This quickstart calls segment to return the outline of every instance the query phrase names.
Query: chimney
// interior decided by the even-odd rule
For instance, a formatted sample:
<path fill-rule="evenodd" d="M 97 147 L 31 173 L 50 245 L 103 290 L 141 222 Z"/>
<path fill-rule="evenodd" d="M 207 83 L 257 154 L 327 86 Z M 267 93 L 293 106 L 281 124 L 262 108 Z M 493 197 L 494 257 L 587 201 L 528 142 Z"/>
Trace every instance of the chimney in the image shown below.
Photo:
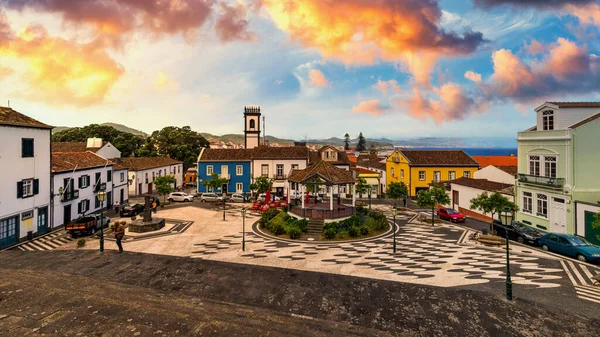
<path fill-rule="evenodd" d="M 87 148 L 98 148 L 102 147 L 102 138 L 88 138 L 87 143 Z"/>

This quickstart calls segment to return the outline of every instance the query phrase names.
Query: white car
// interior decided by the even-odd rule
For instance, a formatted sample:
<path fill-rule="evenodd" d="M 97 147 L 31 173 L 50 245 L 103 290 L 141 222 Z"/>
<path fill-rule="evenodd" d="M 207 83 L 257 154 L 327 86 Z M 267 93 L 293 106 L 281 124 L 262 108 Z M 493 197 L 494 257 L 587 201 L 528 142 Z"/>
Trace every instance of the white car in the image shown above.
<path fill-rule="evenodd" d="M 265 202 L 266 194 L 267 193 L 263 193 L 259 195 L 257 199 L 258 200 L 262 202 Z M 270 197 L 271 197 L 271 201 L 279 201 L 280 199 L 279 197 L 272 193 Z"/>
<path fill-rule="evenodd" d="M 203 193 L 200 198 L 200 201 L 203 202 L 212 202 L 221 201 L 224 199 L 220 196 L 219 196 L 215 193 Z"/>
<path fill-rule="evenodd" d="M 174 192 L 170 194 L 169 193 L 168 200 L 170 202 L 193 202 L 194 200 L 194 196 L 183 192 Z"/>

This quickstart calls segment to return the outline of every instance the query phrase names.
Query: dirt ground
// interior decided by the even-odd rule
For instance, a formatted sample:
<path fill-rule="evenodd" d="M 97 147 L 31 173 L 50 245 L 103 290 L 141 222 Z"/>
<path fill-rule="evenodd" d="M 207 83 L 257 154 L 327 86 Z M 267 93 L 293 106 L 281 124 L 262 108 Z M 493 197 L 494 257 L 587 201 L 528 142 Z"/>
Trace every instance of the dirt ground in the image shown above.
<path fill-rule="evenodd" d="M 552 336 L 560 335 L 581 336 L 600 336 L 600 321 L 554 310 L 523 300 L 510 303 L 499 297 L 462 289 L 436 287 L 323 273 L 177 257 L 125 252 L 121 254 L 107 251 L 103 254 L 87 250 L 58 250 L 47 252 L 31 252 L 9 251 L 0 253 L 0 330 L 3 336 L 293 336 Z"/>

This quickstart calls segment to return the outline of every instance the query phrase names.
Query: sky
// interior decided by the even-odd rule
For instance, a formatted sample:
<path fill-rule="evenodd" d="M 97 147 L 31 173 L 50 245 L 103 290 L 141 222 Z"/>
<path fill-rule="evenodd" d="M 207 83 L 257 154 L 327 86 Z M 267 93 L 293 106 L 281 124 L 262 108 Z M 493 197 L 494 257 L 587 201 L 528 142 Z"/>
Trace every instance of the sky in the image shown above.
<path fill-rule="evenodd" d="M 196 131 L 216 134 L 243 133 L 243 106 L 260 105 L 268 135 L 292 139 L 342 137 L 346 132 L 354 139 L 361 131 L 367 138 L 460 137 L 516 137 L 516 133 L 535 124 L 534 108 L 546 101 L 600 101 L 600 2 L 594 0 L 138 0 L 0 0 L 0 103 L 53 126 L 80 126 L 111 121 L 149 132 L 171 125 L 192 127 Z"/>

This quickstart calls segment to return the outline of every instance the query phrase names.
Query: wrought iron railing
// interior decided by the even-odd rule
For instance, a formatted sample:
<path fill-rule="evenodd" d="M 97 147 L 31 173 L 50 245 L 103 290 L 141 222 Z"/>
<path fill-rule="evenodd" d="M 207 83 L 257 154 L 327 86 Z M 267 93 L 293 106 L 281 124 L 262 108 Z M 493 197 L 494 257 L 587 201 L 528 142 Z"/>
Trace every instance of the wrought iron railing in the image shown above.
<path fill-rule="evenodd" d="M 64 202 L 74 200 L 79 198 L 79 191 L 77 190 L 67 190 L 69 191 L 65 191 L 62 197 L 62 201 Z"/>
<path fill-rule="evenodd" d="M 273 177 L 273 179 L 278 180 L 285 180 L 287 179 L 287 175 L 285 174 L 274 174 Z"/>
<path fill-rule="evenodd" d="M 290 210 L 292 213 L 302 217 L 316 219 L 333 219 L 349 217 L 353 215 L 354 208 L 350 206 L 346 206 L 338 208 L 331 210 L 319 208 L 302 208 L 296 206 Z"/>
<path fill-rule="evenodd" d="M 539 176 L 524 174 L 518 174 L 518 181 L 522 183 L 534 184 L 539 185 L 547 186 L 557 188 L 561 188 L 564 184 L 564 178 L 549 177 L 543 176 Z"/>

